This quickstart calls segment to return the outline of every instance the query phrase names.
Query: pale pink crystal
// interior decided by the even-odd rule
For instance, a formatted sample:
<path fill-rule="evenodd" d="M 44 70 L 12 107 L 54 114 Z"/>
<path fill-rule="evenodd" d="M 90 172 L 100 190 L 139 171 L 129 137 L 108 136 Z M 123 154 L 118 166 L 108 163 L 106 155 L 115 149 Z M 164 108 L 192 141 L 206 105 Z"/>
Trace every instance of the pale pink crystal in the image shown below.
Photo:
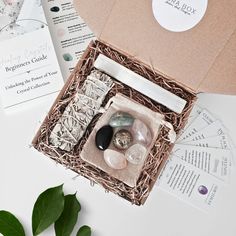
<path fill-rule="evenodd" d="M 118 170 L 119 170 L 123 169 L 127 167 L 127 161 L 124 155 L 124 154 L 121 153 L 110 149 L 108 149 L 104 151 L 104 159 L 107 165 L 112 168 Z"/>

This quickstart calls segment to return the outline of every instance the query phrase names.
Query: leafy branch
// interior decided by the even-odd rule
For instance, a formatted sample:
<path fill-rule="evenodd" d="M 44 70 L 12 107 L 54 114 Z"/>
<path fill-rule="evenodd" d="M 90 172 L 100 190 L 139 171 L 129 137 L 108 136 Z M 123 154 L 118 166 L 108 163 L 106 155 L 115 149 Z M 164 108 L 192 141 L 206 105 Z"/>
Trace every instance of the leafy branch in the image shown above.
<path fill-rule="evenodd" d="M 78 215 L 81 209 L 81 205 L 76 197 L 76 194 L 64 196 L 63 185 L 61 185 L 56 187 L 50 188 L 40 194 L 34 205 L 32 215 L 32 230 L 33 236 L 36 236 L 40 234 L 50 226 L 54 223 L 55 236 L 70 236 L 74 228 L 78 218 Z M 0 213 L 0 233 L 4 236 L 26 236 L 23 226 L 20 222 L 12 213 L 2 210 Z M 76 236 L 91 236 L 91 228 L 88 226 L 82 226 L 79 230 Z"/>

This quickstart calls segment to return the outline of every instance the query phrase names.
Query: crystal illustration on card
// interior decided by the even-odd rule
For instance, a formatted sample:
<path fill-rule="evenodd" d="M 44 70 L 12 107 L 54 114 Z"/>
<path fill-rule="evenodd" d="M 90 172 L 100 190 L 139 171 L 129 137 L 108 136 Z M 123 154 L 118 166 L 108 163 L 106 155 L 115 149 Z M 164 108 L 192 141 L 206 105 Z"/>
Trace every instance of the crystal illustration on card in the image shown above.
<path fill-rule="evenodd" d="M 3 4 L 0 4 L 0 10 L 2 14 L 0 16 L 0 41 L 6 40 L 12 38 L 43 28 L 47 26 L 47 25 L 41 1 L 39 0 L 16 0 L 14 1 L 3 1 L 6 7 L 2 7 Z"/>

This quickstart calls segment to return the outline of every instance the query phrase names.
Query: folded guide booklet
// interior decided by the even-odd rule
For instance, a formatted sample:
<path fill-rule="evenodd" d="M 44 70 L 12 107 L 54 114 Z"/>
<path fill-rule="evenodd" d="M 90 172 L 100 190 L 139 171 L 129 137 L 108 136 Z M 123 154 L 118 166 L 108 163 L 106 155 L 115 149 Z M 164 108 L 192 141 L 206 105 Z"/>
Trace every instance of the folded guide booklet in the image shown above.
<path fill-rule="evenodd" d="M 25 102 L 59 91 L 62 87 L 64 83 L 63 79 L 65 80 L 73 69 L 88 43 L 93 37 L 92 33 L 77 14 L 74 8 L 71 0 L 65 1 L 20 0 L 10 1 L 0 0 L 0 49 L 1 53 L 0 60 L 0 72 L 1 76 L 0 85 L 0 102 L 5 109 L 10 108 Z"/>
<path fill-rule="evenodd" d="M 42 1 L 45 13 L 50 31 L 55 49 L 61 70 L 64 81 L 69 77 L 75 66 L 89 43 L 94 37 L 94 35 L 78 14 L 73 5 L 73 0 L 65 0 L 67 1 L 55 0 L 51 1 L 47 0 L 46 1 Z"/>

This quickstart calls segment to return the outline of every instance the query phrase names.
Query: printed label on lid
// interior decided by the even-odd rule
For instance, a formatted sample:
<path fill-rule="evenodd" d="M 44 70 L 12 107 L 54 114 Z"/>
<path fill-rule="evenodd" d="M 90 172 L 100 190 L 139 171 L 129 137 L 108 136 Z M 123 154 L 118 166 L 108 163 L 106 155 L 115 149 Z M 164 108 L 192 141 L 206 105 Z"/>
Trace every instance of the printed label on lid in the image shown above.
<path fill-rule="evenodd" d="M 207 9 L 208 1 L 209 0 L 158 0 L 153 0 L 152 5 L 154 16 L 158 23 L 164 28 L 170 31 L 177 32 L 181 32 L 189 30 L 195 26 L 201 21 L 205 14 Z"/>

